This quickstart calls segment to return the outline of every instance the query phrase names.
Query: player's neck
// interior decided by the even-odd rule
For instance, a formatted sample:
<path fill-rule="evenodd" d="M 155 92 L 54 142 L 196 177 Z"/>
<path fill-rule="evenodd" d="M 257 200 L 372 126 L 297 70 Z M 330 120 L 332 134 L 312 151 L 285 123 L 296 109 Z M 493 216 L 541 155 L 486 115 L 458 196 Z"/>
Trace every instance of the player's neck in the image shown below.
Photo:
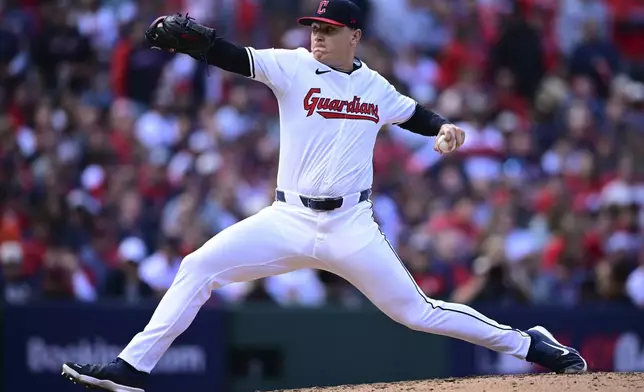
<path fill-rule="evenodd" d="M 354 66 L 353 61 L 350 62 L 340 67 L 337 67 L 337 69 L 343 72 L 349 73 L 353 71 L 354 70 Z"/>
<path fill-rule="evenodd" d="M 342 61 L 333 62 L 329 62 L 324 65 L 326 65 L 338 71 L 349 73 L 353 71 L 354 69 L 354 57 L 352 56 L 351 58 L 342 60 Z"/>

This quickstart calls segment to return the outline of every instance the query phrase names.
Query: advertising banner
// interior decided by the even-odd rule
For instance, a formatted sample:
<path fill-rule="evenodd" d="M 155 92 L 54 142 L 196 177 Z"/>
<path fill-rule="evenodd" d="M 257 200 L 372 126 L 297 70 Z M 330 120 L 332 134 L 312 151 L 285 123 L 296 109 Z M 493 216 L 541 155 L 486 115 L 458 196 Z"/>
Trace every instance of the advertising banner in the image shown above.
<path fill-rule="evenodd" d="M 4 308 L 4 387 L 6 392 L 34 391 L 50 391 L 65 392 L 79 389 L 60 375 L 62 364 L 67 361 L 88 363 L 106 362 L 115 358 L 135 334 L 144 328 L 153 312 L 153 308 L 139 308 L 99 305 L 50 304 L 19 307 L 8 306 Z M 203 309 L 188 330 L 176 340 L 153 372 L 150 390 L 162 392 L 191 391 L 224 391 L 225 362 L 224 313 L 214 309 Z"/>

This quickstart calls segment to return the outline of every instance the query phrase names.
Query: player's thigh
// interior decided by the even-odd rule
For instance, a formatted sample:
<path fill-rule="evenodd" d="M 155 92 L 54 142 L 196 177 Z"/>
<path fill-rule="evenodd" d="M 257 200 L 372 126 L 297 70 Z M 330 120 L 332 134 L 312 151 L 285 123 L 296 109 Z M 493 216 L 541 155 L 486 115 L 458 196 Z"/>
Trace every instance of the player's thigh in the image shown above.
<path fill-rule="evenodd" d="M 344 278 L 362 292 L 375 305 L 392 318 L 402 322 L 411 315 L 425 310 L 430 300 L 424 295 L 406 268 L 375 223 L 369 210 L 364 208 L 357 211 L 350 224 L 346 225 L 328 242 L 324 259 L 329 271 Z"/>
<path fill-rule="evenodd" d="M 382 239 L 376 239 L 366 247 L 345 257 L 342 261 L 338 260 L 331 263 L 332 272 L 344 278 L 362 292 L 371 302 L 388 315 L 398 321 L 405 322 L 407 317 L 422 311 L 429 303 L 429 299 L 425 296 L 403 264 L 382 236 Z"/>
<path fill-rule="evenodd" d="M 306 217 L 293 214 L 288 209 L 272 206 L 227 228 L 213 237 L 197 250 L 186 257 L 182 264 L 210 279 L 218 286 L 234 282 L 248 281 L 291 271 L 295 269 L 309 267 L 312 262 L 306 251 L 313 248 L 314 236 Z"/>

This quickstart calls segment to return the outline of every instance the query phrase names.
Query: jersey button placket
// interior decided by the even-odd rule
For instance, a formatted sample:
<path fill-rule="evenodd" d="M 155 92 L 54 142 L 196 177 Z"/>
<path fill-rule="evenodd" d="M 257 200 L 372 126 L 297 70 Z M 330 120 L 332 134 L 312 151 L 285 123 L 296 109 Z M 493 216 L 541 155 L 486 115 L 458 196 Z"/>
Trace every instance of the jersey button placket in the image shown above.
<path fill-rule="evenodd" d="M 334 145 L 333 146 L 330 160 L 324 182 L 325 187 L 329 188 L 333 184 L 333 180 L 337 177 L 336 175 L 338 167 L 338 160 L 337 153 L 342 143 L 341 144 L 342 134 L 347 120 L 348 119 L 344 118 L 340 120 L 339 119 L 338 130 L 333 140 Z M 348 74 L 347 81 L 345 92 L 345 97 L 342 99 L 351 100 L 347 97 L 351 97 L 352 87 L 351 80 Z M 346 107 L 344 110 L 346 111 Z"/>

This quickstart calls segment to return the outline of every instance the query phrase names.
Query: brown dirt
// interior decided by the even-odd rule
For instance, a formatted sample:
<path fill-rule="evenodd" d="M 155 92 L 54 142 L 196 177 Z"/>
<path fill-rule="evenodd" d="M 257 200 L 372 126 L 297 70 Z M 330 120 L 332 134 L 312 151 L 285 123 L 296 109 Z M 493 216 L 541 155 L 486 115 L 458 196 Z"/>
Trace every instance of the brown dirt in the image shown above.
<path fill-rule="evenodd" d="M 644 373 L 587 373 L 572 375 L 540 374 L 454 378 L 404 382 L 332 387 L 326 388 L 311 388 L 292 390 L 281 392 L 450 392 L 455 391 L 482 392 L 619 392 L 644 391 Z"/>

